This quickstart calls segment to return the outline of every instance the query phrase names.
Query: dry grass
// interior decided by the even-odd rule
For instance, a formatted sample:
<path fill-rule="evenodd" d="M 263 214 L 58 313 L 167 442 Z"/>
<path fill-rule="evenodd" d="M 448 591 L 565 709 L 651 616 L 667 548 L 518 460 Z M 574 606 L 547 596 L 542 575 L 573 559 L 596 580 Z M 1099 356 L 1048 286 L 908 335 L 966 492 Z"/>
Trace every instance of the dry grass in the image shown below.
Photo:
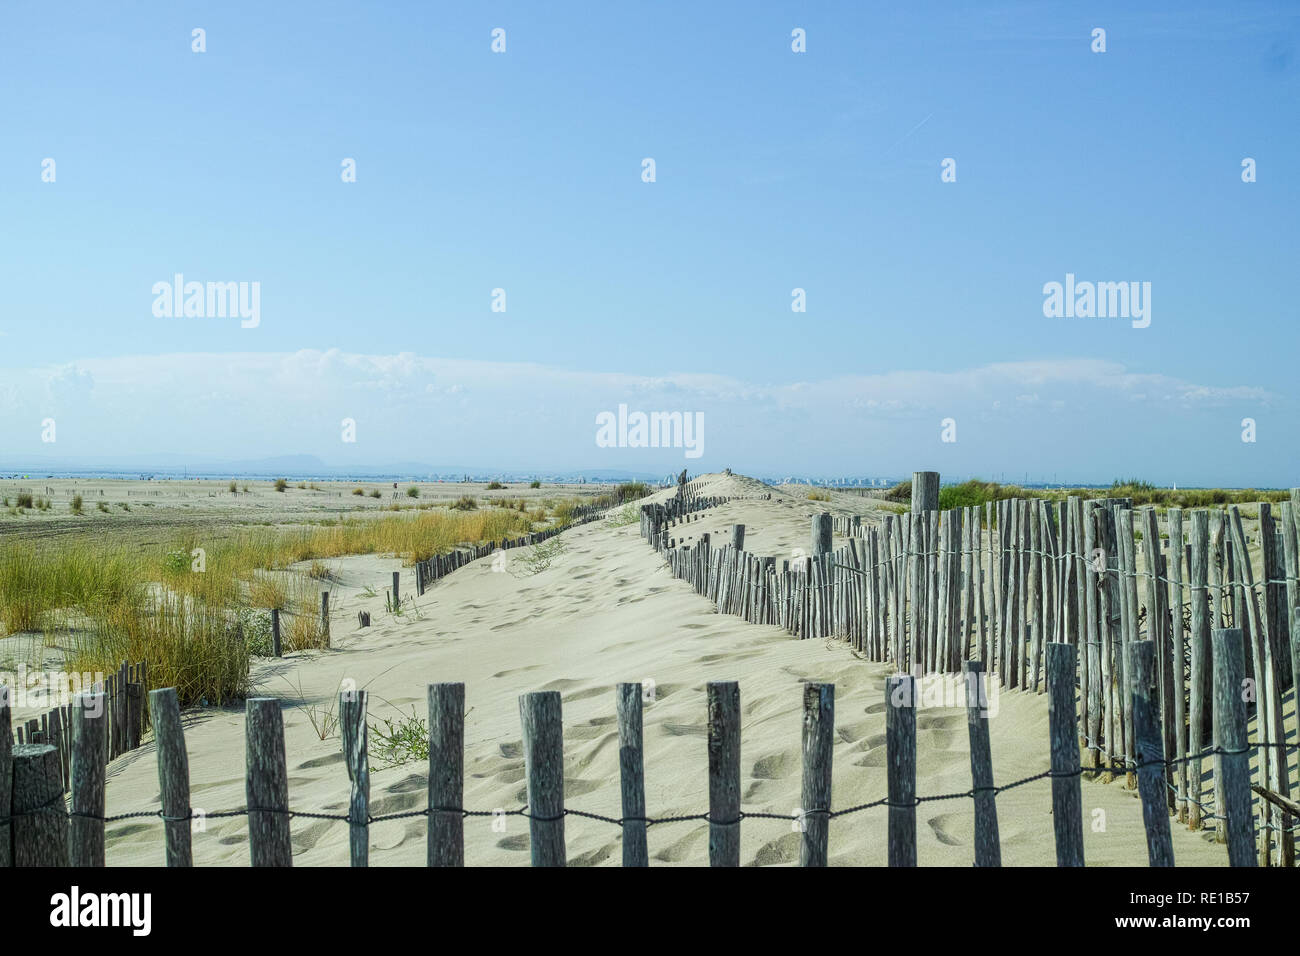
<path fill-rule="evenodd" d="M 463 543 L 495 541 L 532 531 L 532 515 L 496 508 L 464 512 L 443 509 L 367 520 L 348 519 L 326 526 L 292 529 L 265 527 L 242 530 L 230 537 L 208 539 L 202 531 L 191 531 L 154 550 L 143 551 L 111 540 L 22 542 L 0 549 L 0 622 L 8 633 L 32 631 L 62 638 L 71 669 L 112 672 L 121 660 L 147 661 L 153 686 L 176 686 L 182 704 L 217 703 L 241 696 L 246 689 L 250 652 L 245 631 L 250 610 L 281 609 L 284 646 L 289 652 L 321 646 L 323 636 L 319 614 L 319 582 L 333 575 L 325 559 L 358 554 L 394 554 L 414 563 Z M 300 562 L 312 562 L 305 574 L 285 570 Z"/>

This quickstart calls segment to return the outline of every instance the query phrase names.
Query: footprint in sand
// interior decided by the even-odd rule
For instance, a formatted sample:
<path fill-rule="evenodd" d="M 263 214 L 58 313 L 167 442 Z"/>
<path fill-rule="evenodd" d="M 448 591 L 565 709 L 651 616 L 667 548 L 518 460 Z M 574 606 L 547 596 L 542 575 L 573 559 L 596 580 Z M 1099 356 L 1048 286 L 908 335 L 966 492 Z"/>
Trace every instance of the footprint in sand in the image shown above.
<path fill-rule="evenodd" d="M 607 844 L 601 847 L 583 854 L 568 859 L 568 866 L 595 866 L 610 858 L 614 852 L 615 844 Z"/>
<path fill-rule="evenodd" d="M 612 695 L 612 688 L 607 687 L 596 687 L 583 690 L 568 695 L 562 696 L 562 702 L 566 704 L 596 697 L 608 695 Z M 612 720 L 616 718 L 609 718 Z"/>
<path fill-rule="evenodd" d="M 781 837 L 765 844 L 757 851 L 754 865 L 761 866 L 792 863 L 797 861 L 800 841 L 800 834 L 796 832 L 789 832 Z"/>
<path fill-rule="evenodd" d="M 951 846 L 961 846 L 966 842 L 951 833 L 951 829 L 960 822 L 965 820 L 957 814 L 942 814 L 926 820 L 939 842 Z"/>
<path fill-rule="evenodd" d="M 526 834 L 522 834 L 504 837 L 495 844 L 499 848 L 511 851 L 525 851 L 529 849 L 530 845 L 530 837 Z"/>
<path fill-rule="evenodd" d="M 784 749 L 762 757 L 753 764 L 751 775 L 756 778 L 763 779 L 778 779 L 788 776 L 799 762 L 799 755 L 794 749 Z"/>
<path fill-rule="evenodd" d="M 493 674 L 491 678 L 501 678 L 516 674 L 538 669 L 542 665 L 529 665 L 523 667 L 504 670 Z"/>
<path fill-rule="evenodd" d="M 664 849 L 654 854 L 654 859 L 669 863 L 678 862 L 691 858 L 707 839 L 707 826 L 702 825 L 695 828 Z M 681 813 L 690 813 L 688 809 Z"/>
<path fill-rule="evenodd" d="M 675 737 L 684 736 L 707 737 L 707 727 L 703 724 L 692 724 L 664 723 L 658 725 L 664 733 Z"/>

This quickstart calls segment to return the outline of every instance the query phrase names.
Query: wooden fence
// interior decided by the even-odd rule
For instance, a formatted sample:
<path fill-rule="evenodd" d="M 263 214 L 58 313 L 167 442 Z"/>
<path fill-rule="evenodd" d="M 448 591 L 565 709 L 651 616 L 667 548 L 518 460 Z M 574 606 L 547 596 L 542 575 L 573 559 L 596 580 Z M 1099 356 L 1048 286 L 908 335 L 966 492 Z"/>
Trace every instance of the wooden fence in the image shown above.
<path fill-rule="evenodd" d="M 732 525 L 728 545 L 713 549 L 708 532 L 678 548 L 671 532 L 702 521 L 723 499 L 681 495 L 641 510 L 641 529 L 677 573 L 726 612 L 786 627 L 800 637 L 843 636 L 867 658 L 895 663 L 902 672 L 886 681 L 887 798 L 847 808 L 830 806 L 834 686 L 809 682 L 804 689 L 802 807 L 797 815 L 741 811 L 739 685 L 712 681 L 707 687 L 708 812 L 657 819 L 646 816 L 640 684 L 616 686 L 620 747 L 621 816 L 608 816 L 564 805 L 561 701 L 557 691 L 520 697 L 528 804 L 514 811 L 464 808 L 464 685 L 430 684 L 428 798 L 425 810 L 370 815 L 365 690 L 340 695 L 340 733 L 349 783 L 349 813 L 336 815 L 290 809 L 280 701 L 259 697 L 246 702 L 246 806 L 205 816 L 247 816 L 252 865 L 291 865 L 290 819 L 296 814 L 347 823 L 352 865 L 367 865 L 370 825 L 415 816 L 427 817 L 429 865 L 463 864 L 465 818 L 505 814 L 528 819 L 533 865 L 565 863 L 564 821 L 571 815 L 621 828 L 624 865 L 646 865 L 648 827 L 694 821 L 708 824 L 710 865 L 738 865 L 740 822 L 750 818 L 798 822 L 801 865 L 825 865 L 833 821 L 880 807 L 888 816 L 888 863 L 916 864 L 916 806 L 931 800 L 971 799 L 975 820 L 974 863 L 1000 864 L 995 796 L 1010 788 L 1049 779 L 1057 865 L 1083 865 L 1081 776 L 1124 773 L 1141 798 L 1150 864 L 1173 864 L 1170 809 L 1197 829 L 1213 820 L 1233 866 L 1289 861 L 1283 813 L 1300 815 L 1290 796 L 1280 698 L 1293 670 L 1272 647 L 1282 623 L 1268 597 L 1276 585 L 1293 607 L 1297 552 L 1295 504 L 1283 505 L 1280 540 L 1266 505 L 1261 505 L 1263 576 L 1256 584 L 1238 510 L 1193 512 L 1185 543 L 1180 510 L 1169 509 L 1171 558 L 1159 546 L 1158 515 L 1139 511 L 1147 572 L 1138 564 L 1135 513 L 1126 501 L 1007 501 L 982 509 L 892 515 L 833 550 L 831 515 L 813 516 L 810 555 L 792 563 L 744 552 L 744 525 Z M 11 748 L 9 703 L 0 699 L 0 822 L 1 865 L 103 865 L 105 824 L 130 817 L 159 816 L 168 866 L 192 863 L 188 760 L 175 689 L 150 692 L 162 810 L 104 816 L 104 776 L 111 749 L 104 690 L 78 696 L 68 714 L 70 802 L 64 803 L 59 748 L 30 740 Z M 915 778 L 917 682 L 921 673 L 964 675 L 973 785 L 965 794 L 919 795 Z M 1001 786 L 993 782 L 985 672 L 1008 688 L 1048 695 L 1050 770 Z M 1258 846 L 1252 798 L 1252 753 L 1262 814 Z M 1248 740 L 1248 705 L 1254 703 L 1258 739 Z M 1147 604 L 1140 603 L 1138 578 L 1145 580 Z M 1291 653 L 1300 652 L 1300 636 L 1292 631 Z"/>
<path fill-rule="evenodd" d="M 698 514 L 675 515 L 654 504 L 643 508 L 642 533 L 664 556 L 673 574 L 688 581 L 721 612 L 783 627 L 799 638 L 843 637 L 866 657 L 914 673 L 958 673 L 966 661 L 981 661 L 1006 689 L 1045 693 L 1046 645 L 1055 642 L 1080 649 L 1077 672 L 1081 735 L 1088 766 L 1108 780 L 1121 773 L 1130 787 L 1139 786 L 1137 726 L 1129 684 L 1129 648 L 1146 639 L 1154 650 L 1153 674 L 1169 811 L 1195 831 L 1212 824 L 1220 843 L 1228 840 L 1222 758 L 1208 759 L 1202 751 L 1222 745 L 1212 723 L 1213 667 L 1211 632 L 1222 627 L 1243 632 L 1242 668 L 1258 737 L 1255 791 L 1259 796 L 1259 863 L 1294 865 L 1294 820 L 1300 820 L 1300 805 L 1291 799 L 1300 782 L 1288 765 L 1282 701 L 1300 667 L 1300 569 L 1296 495 L 1274 517 L 1270 503 L 1259 503 L 1258 549 L 1249 550 L 1239 509 L 1168 509 L 1163 521 L 1154 507 L 1134 509 L 1130 499 L 1007 500 L 979 507 L 886 514 L 878 527 L 814 515 L 809 554 L 790 561 L 748 553 L 743 548 L 743 526 L 734 526 L 726 543 L 698 529 L 690 546 L 676 542 Z M 831 530 L 837 526 L 851 534 L 841 547 L 832 548 Z"/>
<path fill-rule="evenodd" d="M 916 806 L 929 801 L 971 799 L 975 823 L 974 864 L 1001 865 L 996 796 L 1003 791 L 1049 778 L 1057 863 L 1063 867 L 1084 865 L 1081 774 L 1075 699 L 1076 648 L 1051 641 L 1044 648 L 1046 688 L 1050 698 L 1050 770 L 1001 786 L 994 785 L 983 665 L 974 659 L 963 662 L 973 784 L 967 794 L 920 795 L 916 786 L 916 712 L 922 701 L 913 675 L 896 675 L 886 682 L 887 798 L 839 809 L 831 807 L 835 685 L 810 682 L 803 687 L 801 809 L 792 814 L 741 811 L 741 692 L 737 682 L 713 681 L 707 684 L 708 812 L 657 819 L 646 814 L 641 684 L 618 684 L 614 692 L 620 740 L 620 815 L 615 817 L 568 807 L 565 802 L 561 694 L 552 690 L 519 697 L 528 805 L 516 810 L 468 810 L 463 805 L 465 688 L 460 682 L 428 685 L 429 751 L 426 809 L 371 816 L 365 690 L 340 694 L 340 734 L 348 783 L 348 814 L 303 813 L 348 824 L 350 864 L 367 866 L 371 824 L 426 816 L 428 866 L 457 866 L 465 863 L 464 819 L 515 815 L 528 820 L 532 865 L 557 867 L 566 864 L 565 820 L 571 816 L 620 828 L 624 866 L 648 865 L 648 827 L 689 822 L 708 823 L 708 862 L 714 866 L 739 866 L 742 820 L 775 820 L 798 828 L 800 865 L 825 866 L 830 858 L 832 822 L 877 808 L 887 813 L 888 862 L 892 867 L 917 865 Z M 104 693 L 79 694 L 72 707 L 71 799 L 65 805 L 54 746 L 40 743 L 0 746 L 0 829 L 0 866 L 104 866 L 106 822 L 156 815 L 147 811 L 105 817 L 104 788 L 107 742 Z M 291 818 L 281 702 L 271 697 L 246 700 L 246 806 L 205 816 L 247 816 L 251 864 L 255 866 L 292 866 Z M 1246 712 L 1240 691 L 1244 660 L 1242 631 L 1228 628 L 1214 632 L 1214 723 L 1219 737 L 1225 829 L 1231 863 L 1254 865 Z M 1135 641 L 1127 651 L 1138 754 L 1136 764 L 1151 866 L 1173 865 L 1174 856 L 1165 804 L 1158 701 L 1154 689 L 1154 649 L 1151 641 Z M 194 856 L 188 758 L 175 689 L 151 691 L 163 835 L 160 857 L 168 866 L 190 866 Z M 0 701 L 0 741 L 9 742 L 9 705 Z"/>
<path fill-rule="evenodd" d="M 149 719 L 144 704 L 147 685 L 145 662 L 130 664 L 124 660 L 116 673 L 105 676 L 88 690 L 102 695 L 105 712 L 103 721 L 107 759 L 111 759 L 139 747 Z M 6 724 L 5 736 L 18 745 L 31 744 L 48 744 L 56 750 L 62 791 L 67 791 L 71 781 L 72 725 L 71 704 L 63 704 L 11 728 Z M 8 699 L 9 688 L 0 685 L 0 695 Z M 66 694 L 67 688 L 50 688 L 55 694 Z"/>

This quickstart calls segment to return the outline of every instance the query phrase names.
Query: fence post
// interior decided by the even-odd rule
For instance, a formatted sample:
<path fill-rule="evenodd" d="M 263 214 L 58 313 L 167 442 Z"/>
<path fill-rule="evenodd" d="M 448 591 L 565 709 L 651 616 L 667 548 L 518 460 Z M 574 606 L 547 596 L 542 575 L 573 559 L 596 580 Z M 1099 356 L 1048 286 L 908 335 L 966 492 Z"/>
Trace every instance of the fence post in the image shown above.
<path fill-rule="evenodd" d="M 938 472 L 926 471 L 913 472 L 911 503 L 911 513 L 920 513 L 937 510 L 939 506 L 939 496 L 940 476 Z"/>
<path fill-rule="evenodd" d="M 393 605 L 395 609 L 400 607 L 400 571 L 392 571 L 392 593 Z"/>
<path fill-rule="evenodd" d="M 620 770 L 621 790 L 623 867 L 648 867 L 646 810 L 644 787 L 642 684 L 636 683 L 619 683 L 616 700 L 620 745 Z"/>
<path fill-rule="evenodd" d="M 832 549 L 832 517 L 829 512 L 823 512 L 812 516 L 811 523 L 811 538 L 810 553 L 814 555 L 829 553 Z"/>
<path fill-rule="evenodd" d="M 433 867 L 458 867 L 464 865 L 463 826 L 463 739 L 465 688 L 463 683 L 437 683 L 428 685 L 427 696 L 429 719 L 429 747 L 427 865 Z"/>
<path fill-rule="evenodd" d="M 60 764 L 57 749 L 48 744 L 23 744 L 12 748 L 12 858 L 14 866 L 64 867 L 69 865 L 68 819 L 64 803 Z"/>
<path fill-rule="evenodd" d="M 1084 866 L 1080 766 L 1075 705 L 1075 647 L 1050 641 L 1047 645 L 1046 662 L 1047 666 L 1052 783 L 1053 816 L 1058 866 Z"/>
<path fill-rule="evenodd" d="M 251 865 L 256 867 L 267 866 L 287 867 L 293 865 L 288 810 L 287 777 L 282 715 L 279 700 L 274 698 L 249 698 L 246 702 L 246 793 Z"/>
<path fill-rule="evenodd" d="M 916 849 L 915 778 L 916 774 L 916 689 L 914 676 L 903 674 L 889 677 L 886 684 L 886 718 L 888 798 L 888 866 L 915 867 L 917 862 Z"/>
<path fill-rule="evenodd" d="M 1156 679 L 1154 668 L 1155 655 L 1153 640 L 1132 642 L 1129 647 L 1128 673 L 1130 677 L 1129 693 L 1132 697 L 1138 782 L 1148 847 L 1149 865 L 1153 867 L 1173 867 L 1174 860 L 1169 821 L 1165 767 L 1161 726 L 1159 720 L 1159 709 L 1154 690 Z"/>
<path fill-rule="evenodd" d="M 282 657 L 282 648 L 280 618 L 280 610 L 277 608 L 271 608 L 272 645 L 273 656 L 277 658 Z"/>
<path fill-rule="evenodd" d="M 345 763 L 350 782 L 349 817 L 349 843 L 350 865 L 354 867 L 368 867 L 369 792 L 370 788 L 368 756 L 367 711 L 367 692 L 363 690 L 345 690 L 340 692 L 339 707 L 339 726 Z"/>
<path fill-rule="evenodd" d="M 745 528 L 745 524 L 733 524 L 731 532 L 731 544 L 735 552 L 743 551 Z"/>
<path fill-rule="evenodd" d="M 709 681 L 707 687 L 708 760 L 709 766 L 709 844 L 710 866 L 739 866 L 740 846 L 740 722 L 739 687 L 736 681 Z"/>
<path fill-rule="evenodd" d="M 1255 837 L 1253 825 L 1246 709 L 1243 693 L 1244 675 L 1244 642 L 1241 628 L 1213 630 L 1213 720 L 1215 742 L 1221 751 L 1218 768 L 1222 776 L 1228 852 L 1230 866 L 1256 866 Z"/>
<path fill-rule="evenodd" d="M 9 818 L 12 806 L 12 763 L 13 733 L 11 725 L 10 692 L 9 685 L 0 685 L 0 817 L 5 820 L 0 826 L 0 867 L 12 867 L 11 850 L 11 824 Z"/>
<path fill-rule="evenodd" d="M 800 866 L 808 867 L 828 865 L 828 843 L 834 725 L 834 683 L 809 683 L 804 684 L 803 704 L 802 771 Z"/>
<path fill-rule="evenodd" d="M 968 660 L 963 665 L 969 738 L 969 747 L 975 808 L 975 865 L 981 867 L 1000 867 L 1000 840 L 997 817 L 991 754 L 984 661 Z"/>
<path fill-rule="evenodd" d="M 325 645 L 328 649 L 330 645 L 329 620 L 329 591 L 321 591 L 321 635 L 325 637 Z"/>
<path fill-rule="evenodd" d="M 566 852 L 564 830 L 563 756 L 561 696 L 557 690 L 524 694 L 519 697 L 526 769 L 532 866 L 566 866 Z"/>
<path fill-rule="evenodd" d="M 190 787 L 188 760 L 177 695 L 175 688 L 162 688 L 151 692 L 150 697 L 154 723 L 161 808 L 165 822 L 166 864 L 170 867 L 192 867 Z"/>

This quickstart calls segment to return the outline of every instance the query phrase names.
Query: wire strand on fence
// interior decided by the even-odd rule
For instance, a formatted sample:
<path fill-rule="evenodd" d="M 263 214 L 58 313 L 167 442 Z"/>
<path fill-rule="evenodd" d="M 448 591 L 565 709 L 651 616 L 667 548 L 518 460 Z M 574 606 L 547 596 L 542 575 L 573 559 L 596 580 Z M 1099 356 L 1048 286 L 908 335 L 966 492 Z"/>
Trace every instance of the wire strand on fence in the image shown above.
<path fill-rule="evenodd" d="M 461 807 L 438 807 L 376 815 L 368 814 L 365 820 L 356 820 L 349 814 L 334 814 L 285 808 L 249 808 L 197 813 L 192 809 L 183 816 L 170 816 L 161 811 L 135 811 L 110 815 L 101 815 L 69 810 L 62 795 L 39 807 L 0 817 L 0 827 L 17 818 L 62 811 L 63 816 L 97 820 L 107 824 L 126 820 L 156 817 L 163 823 L 239 817 L 254 813 L 267 813 L 296 818 L 346 822 L 352 825 L 381 823 L 396 820 L 423 817 L 442 812 L 460 813 L 463 818 L 517 816 L 541 822 L 553 822 L 571 816 L 619 826 L 629 823 L 643 823 L 647 826 L 696 821 L 726 826 L 735 825 L 746 819 L 761 819 L 789 821 L 820 814 L 832 820 L 879 807 L 913 808 L 926 803 L 975 798 L 979 794 L 990 793 L 994 796 L 1043 779 L 1067 779 L 1106 772 L 1107 768 L 1081 767 L 1076 770 L 1061 772 L 1046 770 L 1005 784 L 989 787 L 973 787 L 965 791 L 914 797 L 911 802 L 897 803 L 883 798 L 837 810 L 822 808 L 803 810 L 790 814 L 761 811 L 741 811 L 735 820 L 716 822 L 706 813 L 650 817 L 616 817 L 567 807 L 556 816 L 531 815 L 526 804 L 518 809 L 473 810 Z M 1216 755 L 1238 755 L 1262 748 L 1297 749 L 1300 743 L 1251 742 L 1241 750 L 1228 750 L 1217 746 L 1180 758 L 1137 761 L 1132 769 L 1154 766 L 1170 767 Z"/>

